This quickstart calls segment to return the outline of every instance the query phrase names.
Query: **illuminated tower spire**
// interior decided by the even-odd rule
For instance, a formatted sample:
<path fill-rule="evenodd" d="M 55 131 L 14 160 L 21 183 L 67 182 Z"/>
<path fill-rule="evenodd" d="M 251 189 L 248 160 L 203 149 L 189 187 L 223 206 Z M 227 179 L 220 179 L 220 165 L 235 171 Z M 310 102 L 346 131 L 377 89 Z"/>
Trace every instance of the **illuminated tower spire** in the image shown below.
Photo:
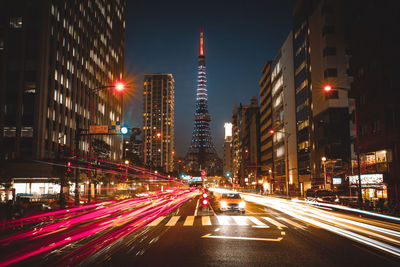
<path fill-rule="evenodd" d="M 186 162 L 188 166 L 194 174 L 200 171 L 200 169 L 206 169 L 209 174 L 215 173 L 215 170 L 219 167 L 218 164 L 220 161 L 214 147 L 211 136 L 210 125 L 211 117 L 208 111 L 208 98 L 206 84 L 206 71 L 204 49 L 204 43 L 203 30 L 201 27 L 200 36 L 200 45 L 198 61 L 198 80 L 196 94 L 196 108 L 194 116 L 194 127 L 191 144 L 186 157 Z"/>
<path fill-rule="evenodd" d="M 203 34 L 203 30 L 201 27 L 200 38 L 200 49 L 199 56 L 204 56 L 204 47 Z"/>

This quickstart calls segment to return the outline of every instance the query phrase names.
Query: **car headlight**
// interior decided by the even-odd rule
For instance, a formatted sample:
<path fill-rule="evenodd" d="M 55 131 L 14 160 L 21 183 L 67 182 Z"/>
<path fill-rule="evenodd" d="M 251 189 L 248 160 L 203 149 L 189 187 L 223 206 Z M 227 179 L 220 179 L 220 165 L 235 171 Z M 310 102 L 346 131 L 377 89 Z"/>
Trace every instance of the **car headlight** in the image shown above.
<path fill-rule="evenodd" d="M 245 202 L 243 201 L 239 203 L 239 208 L 245 208 Z"/>
<path fill-rule="evenodd" d="M 227 208 L 228 206 L 226 201 L 221 201 L 221 203 L 220 204 L 222 208 Z"/>
<path fill-rule="evenodd" d="M 335 202 L 339 202 L 339 198 L 337 196 L 335 199 Z"/>
<path fill-rule="evenodd" d="M 323 201 L 323 199 L 318 197 L 317 200 L 318 201 Z"/>

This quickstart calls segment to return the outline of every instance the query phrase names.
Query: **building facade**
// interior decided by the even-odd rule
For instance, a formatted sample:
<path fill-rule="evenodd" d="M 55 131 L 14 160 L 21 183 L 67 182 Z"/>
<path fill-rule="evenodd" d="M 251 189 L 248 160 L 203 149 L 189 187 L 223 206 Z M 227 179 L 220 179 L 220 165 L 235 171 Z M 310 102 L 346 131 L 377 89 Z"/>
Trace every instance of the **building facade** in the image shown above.
<path fill-rule="evenodd" d="M 31 160 L 63 160 L 65 150 L 82 155 L 89 155 L 89 138 L 80 138 L 78 146 L 75 142 L 78 129 L 88 129 L 90 124 L 101 125 L 110 125 L 114 122 L 123 120 L 123 95 L 111 89 L 93 93 L 96 88 L 112 85 L 115 81 L 124 79 L 125 33 L 125 15 L 126 1 L 116 0 L 114 1 L 87 1 L 83 2 L 73 1 L 2 1 L 0 5 L 0 156 L 2 163 L 2 178 L 8 179 L 33 177 L 38 178 L 55 177 L 52 165 L 38 163 Z M 109 159 L 113 161 L 122 160 L 122 136 L 99 136 L 93 139 L 107 143 L 110 148 Z"/>
<path fill-rule="evenodd" d="M 324 172 L 322 157 L 324 157 L 330 162 L 334 162 L 340 166 L 345 162 L 351 162 L 351 140 L 350 136 L 352 125 L 350 118 L 353 109 L 353 103 L 349 98 L 347 92 L 335 90 L 327 94 L 322 88 L 329 83 L 332 87 L 349 88 L 352 78 L 349 69 L 349 47 L 344 37 L 345 27 L 343 18 L 345 6 L 341 1 L 322 1 L 302 0 L 297 3 L 294 12 L 293 41 L 294 65 L 295 99 L 297 128 L 297 150 L 299 182 L 305 185 L 310 184 L 314 187 L 324 187 L 331 188 L 332 178 L 338 170 L 334 168 L 328 173 Z"/>
<path fill-rule="evenodd" d="M 174 150 L 174 80 L 172 74 L 149 74 L 144 76 L 143 105 L 143 139 L 144 163 L 146 167 L 168 173 L 173 172 L 175 151 Z"/>
<path fill-rule="evenodd" d="M 351 54 L 350 64 L 354 79 L 351 88 L 351 94 L 356 100 L 356 109 L 357 127 L 359 139 L 360 165 L 362 185 L 362 197 L 372 202 L 380 199 L 389 200 L 385 202 L 392 207 L 400 200 L 400 109 L 398 101 L 400 97 L 397 76 L 400 70 L 398 62 L 400 55 L 396 39 L 400 32 L 397 23 L 398 16 L 397 9 L 397 3 L 392 1 L 352 1 L 347 7 L 348 33 L 347 37 L 350 42 Z M 357 189 L 358 177 L 355 177 L 354 182 L 349 184 L 352 188 Z M 354 162 L 354 175 L 358 174 L 356 162 Z M 356 11 L 358 16 L 353 16 Z"/>
<path fill-rule="evenodd" d="M 288 185 L 291 194 L 298 194 L 304 186 L 300 182 L 299 184 L 297 170 L 297 153 L 295 107 L 294 75 L 293 46 L 292 32 L 290 32 L 278 53 L 272 63 L 271 79 L 272 89 L 271 93 L 272 97 L 272 105 L 273 145 L 273 155 L 274 161 L 273 168 L 273 172 L 276 182 L 275 189 L 281 191 L 285 191 Z"/>
<path fill-rule="evenodd" d="M 260 99 L 260 105 L 259 109 L 260 117 L 260 160 L 260 174 L 265 178 L 263 179 L 269 181 L 271 191 L 274 183 L 273 164 L 273 137 L 270 133 L 270 131 L 273 127 L 272 111 L 271 76 L 271 69 L 272 61 L 268 61 L 265 65 L 262 70 L 262 76 L 259 83 L 260 89 L 259 93 Z"/>

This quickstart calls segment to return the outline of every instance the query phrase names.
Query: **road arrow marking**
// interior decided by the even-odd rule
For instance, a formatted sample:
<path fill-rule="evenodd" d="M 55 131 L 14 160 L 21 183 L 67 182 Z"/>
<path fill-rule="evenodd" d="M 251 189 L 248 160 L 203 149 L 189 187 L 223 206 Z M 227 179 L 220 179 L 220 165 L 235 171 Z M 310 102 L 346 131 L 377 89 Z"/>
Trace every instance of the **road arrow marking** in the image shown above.
<path fill-rule="evenodd" d="M 214 236 L 210 234 L 205 234 L 207 235 L 202 236 L 202 238 L 207 238 L 222 239 L 226 239 L 243 240 L 248 240 L 259 241 L 274 242 L 278 242 L 282 240 L 284 238 L 280 237 L 275 239 L 269 238 L 261 238 L 243 237 L 225 236 Z"/>

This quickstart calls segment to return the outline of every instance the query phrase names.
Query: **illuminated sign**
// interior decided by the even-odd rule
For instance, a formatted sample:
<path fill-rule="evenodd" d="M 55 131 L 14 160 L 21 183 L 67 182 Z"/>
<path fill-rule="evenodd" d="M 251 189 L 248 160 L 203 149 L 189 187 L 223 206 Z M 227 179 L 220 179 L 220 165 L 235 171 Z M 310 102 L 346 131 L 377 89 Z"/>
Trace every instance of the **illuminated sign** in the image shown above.
<path fill-rule="evenodd" d="M 226 141 L 227 137 L 232 137 L 232 127 L 233 127 L 232 123 L 226 123 L 224 124 L 225 132 L 225 139 Z"/>
<path fill-rule="evenodd" d="M 204 170 L 201 171 L 201 176 L 206 176 L 207 174 L 208 173 Z"/>
<path fill-rule="evenodd" d="M 383 174 L 362 174 L 361 177 L 361 184 L 364 185 L 379 185 L 383 183 Z M 354 176 L 349 176 L 349 181 L 351 185 L 358 185 L 358 175 L 352 175 Z"/>
<path fill-rule="evenodd" d="M 333 178 L 332 181 L 333 184 L 336 185 L 342 184 L 342 178 Z"/>

